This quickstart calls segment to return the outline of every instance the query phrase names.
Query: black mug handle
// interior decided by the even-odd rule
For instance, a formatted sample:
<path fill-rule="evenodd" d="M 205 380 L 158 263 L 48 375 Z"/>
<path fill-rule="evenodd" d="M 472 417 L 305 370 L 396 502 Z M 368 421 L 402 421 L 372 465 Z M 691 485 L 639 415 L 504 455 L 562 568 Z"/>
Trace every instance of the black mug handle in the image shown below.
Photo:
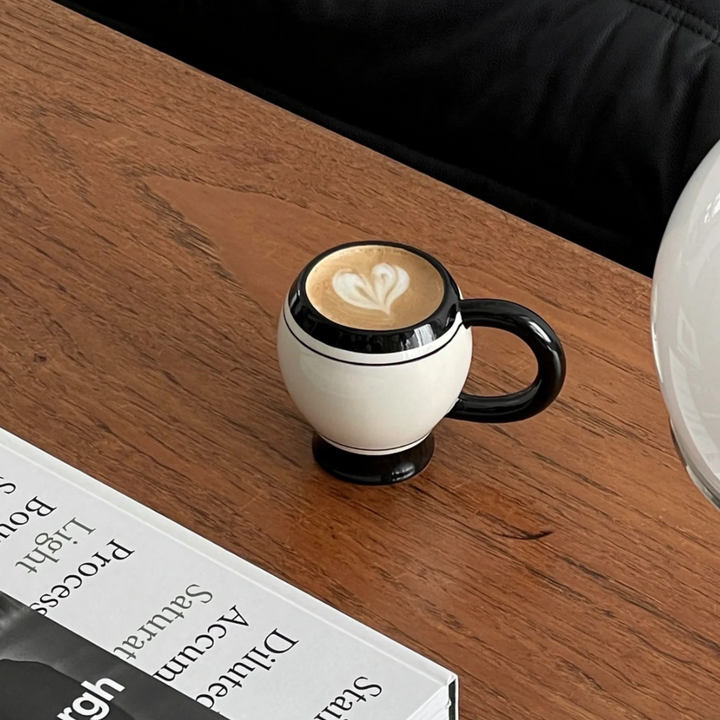
<path fill-rule="evenodd" d="M 460 300 L 460 310 L 463 323 L 466 327 L 479 326 L 501 329 L 510 332 L 524 340 L 535 355 L 538 367 L 536 378 L 530 386 L 518 392 L 500 396 L 478 396 L 462 393 L 446 417 L 477 422 L 499 423 L 523 420 L 538 414 L 550 405 L 558 395 L 563 385 L 566 372 L 565 356 L 560 340 L 552 329 L 539 315 L 516 303 L 495 299 Z"/>

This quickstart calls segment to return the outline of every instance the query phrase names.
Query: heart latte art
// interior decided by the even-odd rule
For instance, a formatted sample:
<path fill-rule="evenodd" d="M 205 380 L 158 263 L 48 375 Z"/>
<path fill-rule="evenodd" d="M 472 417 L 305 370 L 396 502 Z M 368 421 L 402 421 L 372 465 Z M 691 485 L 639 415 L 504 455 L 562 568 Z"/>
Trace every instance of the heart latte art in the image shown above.
<path fill-rule="evenodd" d="M 433 265 L 416 253 L 398 247 L 372 244 L 343 248 L 321 260 L 311 271 L 306 282 L 306 291 L 309 299 L 319 312 L 332 321 L 345 326 L 373 330 L 393 330 L 415 325 L 430 316 L 439 306 L 444 294 L 443 279 Z"/>
<path fill-rule="evenodd" d="M 344 301 L 357 307 L 381 311 L 390 315 L 393 302 L 407 290 L 410 284 L 410 278 L 408 274 L 402 267 L 385 263 L 379 263 L 373 267 L 370 278 L 350 270 L 340 270 L 333 275 L 332 286 L 334 291 Z"/>

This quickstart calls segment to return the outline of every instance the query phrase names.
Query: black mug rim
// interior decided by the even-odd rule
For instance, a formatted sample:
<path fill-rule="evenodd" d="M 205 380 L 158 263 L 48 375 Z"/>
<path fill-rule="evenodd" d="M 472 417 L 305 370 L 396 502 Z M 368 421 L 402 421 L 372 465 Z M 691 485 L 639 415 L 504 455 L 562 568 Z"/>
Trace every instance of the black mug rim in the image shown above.
<path fill-rule="evenodd" d="M 397 242 L 376 239 L 349 242 L 328 249 L 317 256 L 305 266 L 296 279 L 288 295 L 288 304 L 291 315 L 299 327 L 311 337 L 333 348 L 368 354 L 382 354 L 406 351 L 428 345 L 445 335 L 454 326 L 460 310 L 460 292 L 456 283 L 445 267 L 433 256 L 418 248 Z M 322 314 L 310 301 L 306 289 L 307 280 L 313 269 L 328 256 L 346 249 L 360 246 L 374 246 L 395 247 L 419 256 L 431 264 L 438 272 L 443 282 L 443 296 L 438 306 L 429 316 L 410 326 L 389 330 L 370 330 L 350 327 L 334 322 Z"/>

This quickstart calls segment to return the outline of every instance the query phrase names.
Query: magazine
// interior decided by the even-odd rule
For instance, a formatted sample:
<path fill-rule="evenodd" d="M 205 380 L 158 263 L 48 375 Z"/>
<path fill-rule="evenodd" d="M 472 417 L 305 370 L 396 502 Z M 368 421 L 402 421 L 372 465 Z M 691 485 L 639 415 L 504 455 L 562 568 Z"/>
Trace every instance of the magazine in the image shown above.
<path fill-rule="evenodd" d="M 276 718 L 284 720 L 458 720 L 457 676 L 446 669 L 339 612 L 316 599 L 8 433 L 0 429 L 0 590 L 167 686 L 195 700 L 201 706 L 233 720 Z"/>

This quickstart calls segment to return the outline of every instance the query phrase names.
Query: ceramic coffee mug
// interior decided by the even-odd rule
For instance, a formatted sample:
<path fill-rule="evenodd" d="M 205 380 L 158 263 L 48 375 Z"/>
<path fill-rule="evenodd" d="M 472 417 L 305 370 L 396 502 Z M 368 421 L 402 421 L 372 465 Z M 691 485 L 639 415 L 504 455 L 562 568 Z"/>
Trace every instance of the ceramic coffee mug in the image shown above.
<path fill-rule="evenodd" d="M 326 470 L 340 479 L 367 484 L 387 484 L 406 480 L 423 470 L 434 450 L 432 430 L 443 417 L 479 422 L 508 422 L 526 419 L 544 410 L 556 398 L 563 384 L 566 366 L 561 342 L 547 323 L 535 313 L 515 303 L 494 299 L 463 299 L 454 279 L 438 260 L 416 248 L 375 240 L 345 244 L 322 253 L 303 269 L 288 293 L 279 323 L 278 350 L 281 372 L 292 399 L 316 432 L 313 447 L 316 460 Z M 518 392 L 493 398 L 462 393 L 469 372 L 472 354 L 472 325 L 499 328 L 521 337 L 531 349 L 539 365 L 533 384 Z"/>

